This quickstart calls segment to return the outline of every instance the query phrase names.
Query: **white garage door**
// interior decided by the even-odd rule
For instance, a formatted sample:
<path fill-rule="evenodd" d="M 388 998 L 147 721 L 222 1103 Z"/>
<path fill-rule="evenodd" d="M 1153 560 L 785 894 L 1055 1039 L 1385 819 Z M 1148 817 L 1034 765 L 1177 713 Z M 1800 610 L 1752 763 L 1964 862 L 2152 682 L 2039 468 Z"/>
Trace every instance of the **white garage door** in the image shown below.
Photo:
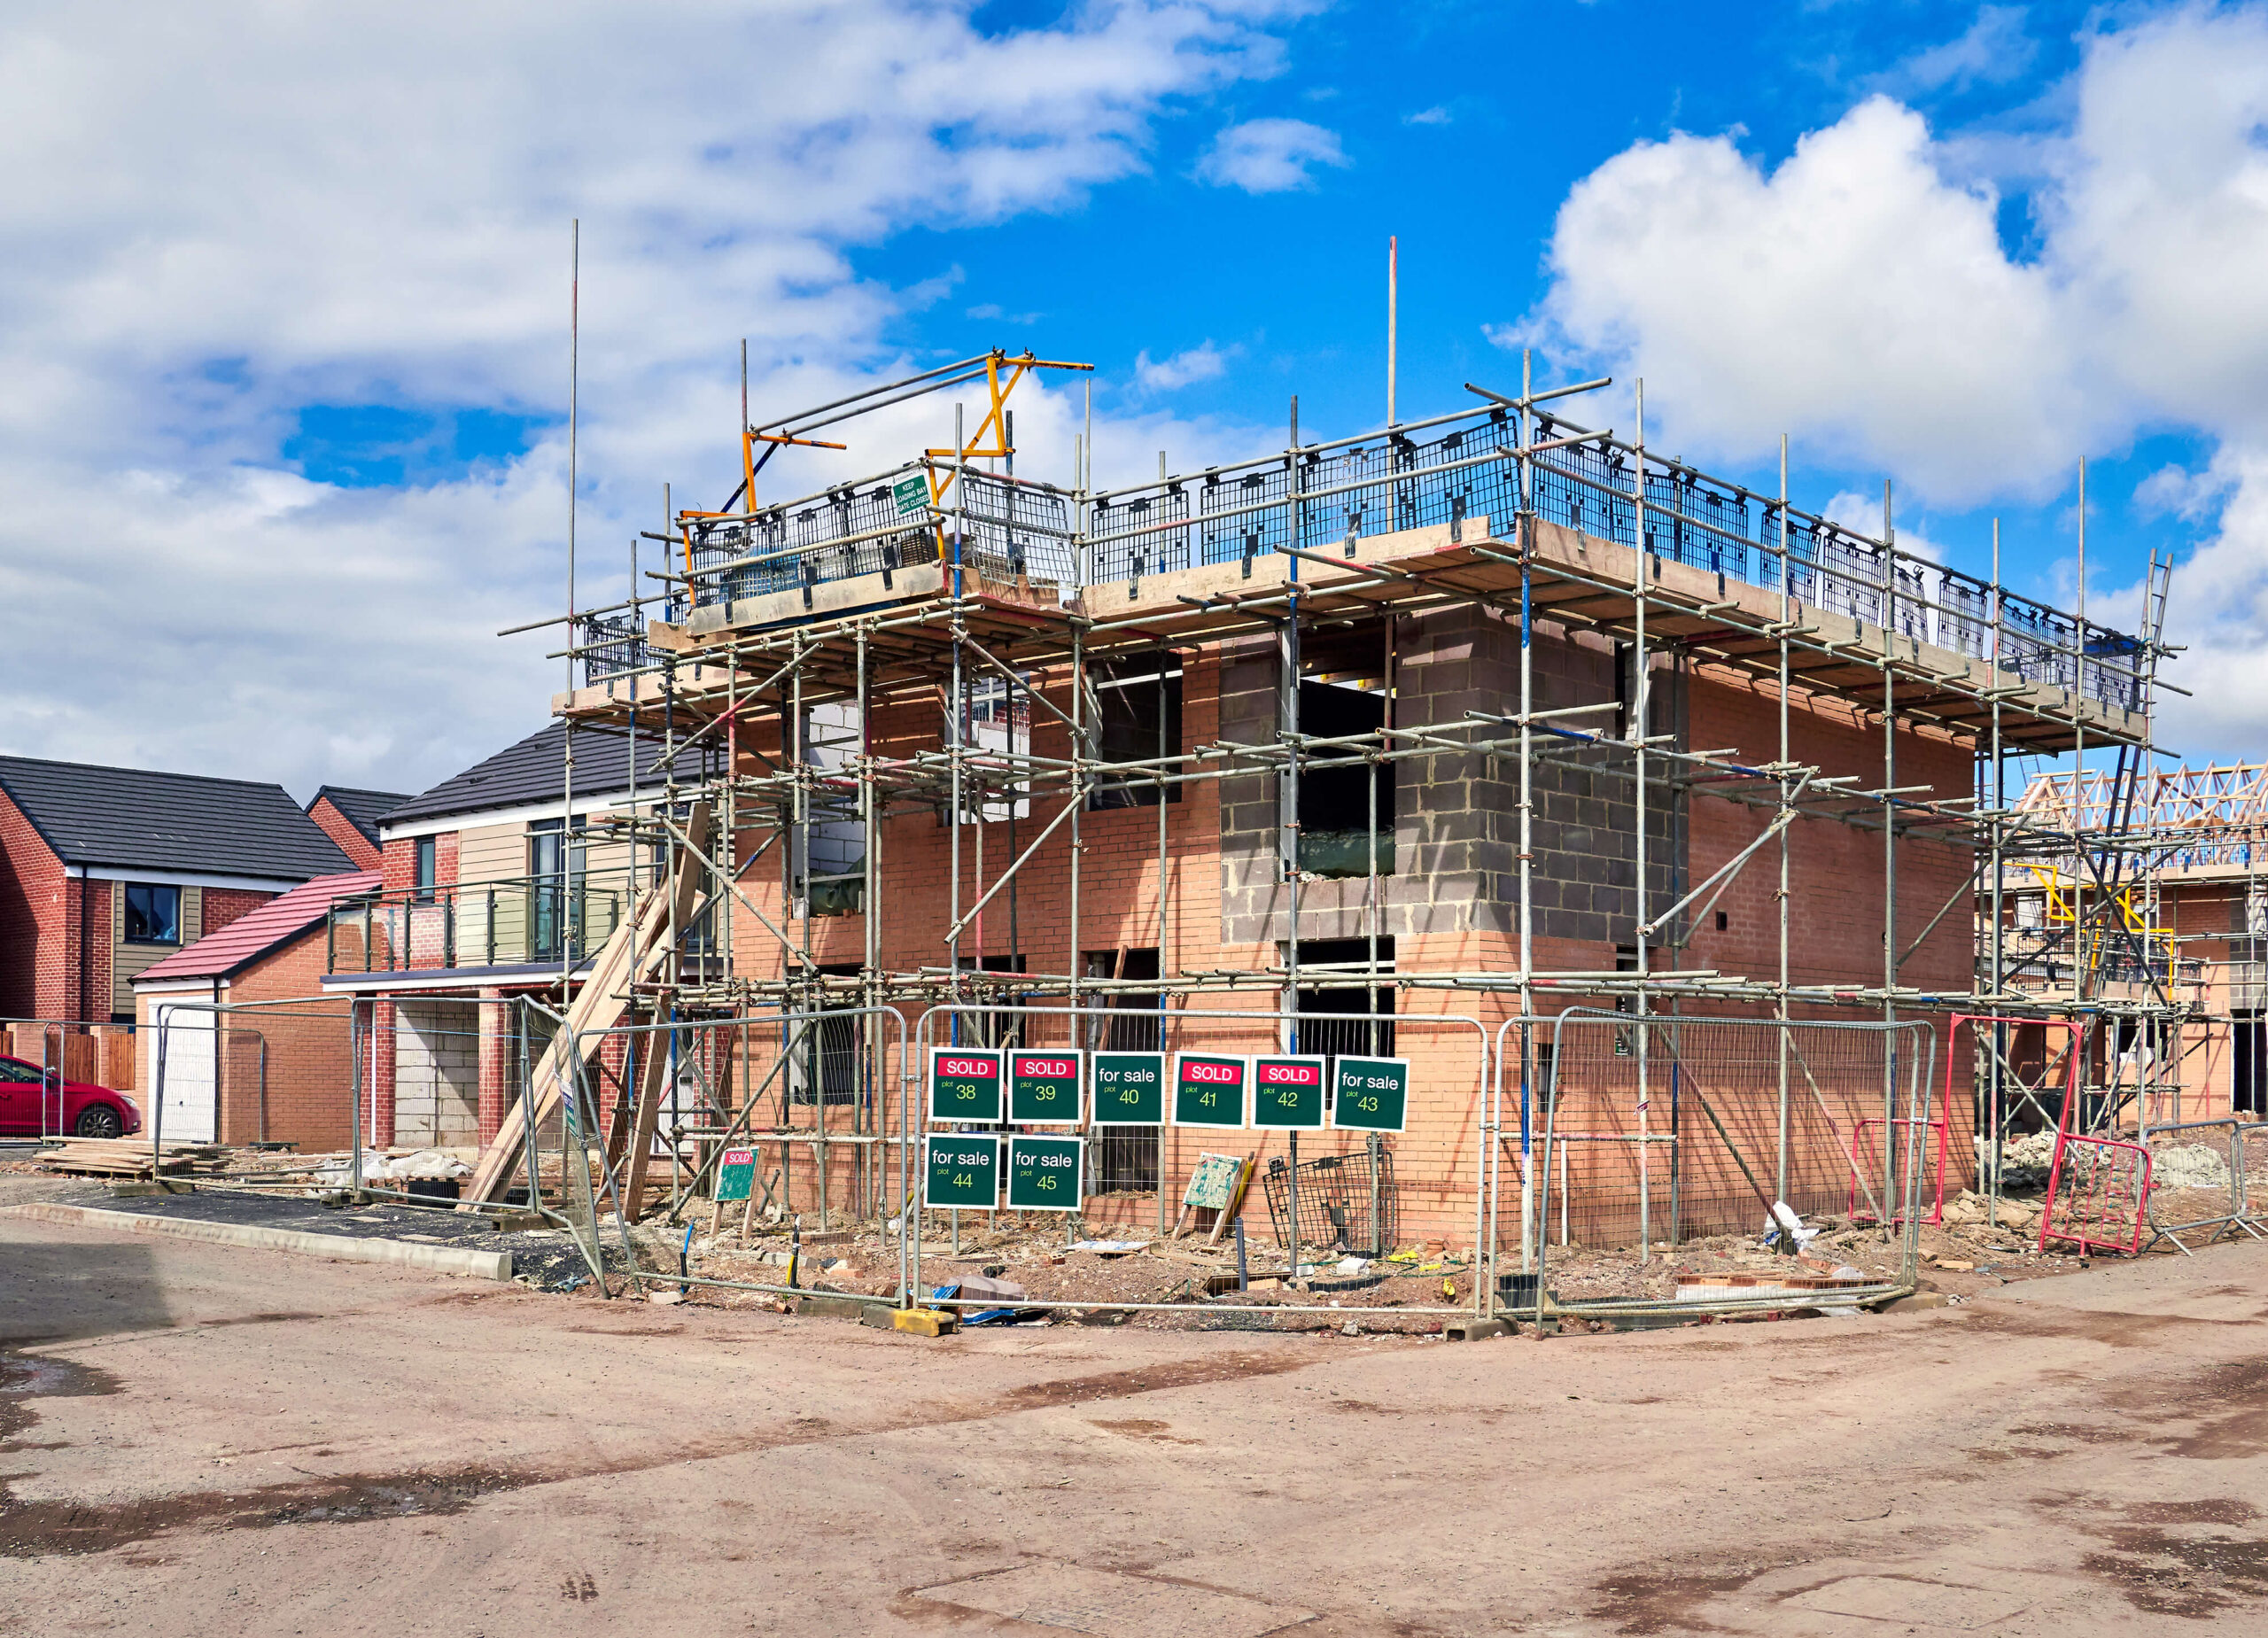
<path fill-rule="evenodd" d="M 214 1142 L 217 1137 L 217 1105 L 214 1031 L 216 1013 L 176 1003 L 158 1003 L 151 1008 L 157 1040 L 151 1048 L 153 1065 L 162 1052 L 162 1068 L 159 1092 L 159 1135 L 161 1141 Z"/>

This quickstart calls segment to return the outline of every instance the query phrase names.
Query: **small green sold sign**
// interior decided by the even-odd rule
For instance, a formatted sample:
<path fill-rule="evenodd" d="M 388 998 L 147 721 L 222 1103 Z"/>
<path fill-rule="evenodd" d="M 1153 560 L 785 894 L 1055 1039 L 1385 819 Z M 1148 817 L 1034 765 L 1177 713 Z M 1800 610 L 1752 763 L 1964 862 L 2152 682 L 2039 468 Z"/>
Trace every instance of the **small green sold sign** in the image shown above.
<path fill-rule="evenodd" d="M 932 1122 L 997 1124 L 1002 1119 L 1002 1072 L 1004 1053 L 991 1049 L 939 1047 L 931 1049 L 928 1114 Z"/>
<path fill-rule="evenodd" d="M 1080 1092 L 1083 1052 L 1073 1048 L 1044 1052 L 1014 1052 L 1008 1055 L 1009 1093 L 1007 1119 L 1012 1122 L 1032 1124 L 1076 1124 L 1080 1118 Z"/>

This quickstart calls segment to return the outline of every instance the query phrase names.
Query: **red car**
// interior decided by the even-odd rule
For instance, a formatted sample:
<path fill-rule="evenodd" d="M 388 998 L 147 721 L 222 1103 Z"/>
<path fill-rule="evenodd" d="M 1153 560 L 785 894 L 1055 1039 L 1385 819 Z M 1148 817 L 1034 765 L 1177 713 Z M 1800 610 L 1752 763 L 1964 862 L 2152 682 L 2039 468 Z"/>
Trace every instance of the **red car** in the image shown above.
<path fill-rule="evenodd" d="M 135 1134 L 142 1129 L 141 1112 L 136 1101 L 126 1094 L 95 1084 L 62 1081 L 58 1072 L 43 1073 L 40 1066 L 0 1055 L 0 1136 L 67 1135 L 106 1138 Z"/>

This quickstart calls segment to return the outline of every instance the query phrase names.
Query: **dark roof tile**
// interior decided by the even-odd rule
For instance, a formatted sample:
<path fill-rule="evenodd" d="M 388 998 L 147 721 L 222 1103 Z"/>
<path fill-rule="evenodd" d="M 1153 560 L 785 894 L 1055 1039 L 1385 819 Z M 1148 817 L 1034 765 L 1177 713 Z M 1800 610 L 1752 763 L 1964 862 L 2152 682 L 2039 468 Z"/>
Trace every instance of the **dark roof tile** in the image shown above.
<path fill-rule="evenodd" d="M 352 863 L 278 784 L 0 756 L 0 786 L 66 864 L 300 881 L 351 868 Z"/>

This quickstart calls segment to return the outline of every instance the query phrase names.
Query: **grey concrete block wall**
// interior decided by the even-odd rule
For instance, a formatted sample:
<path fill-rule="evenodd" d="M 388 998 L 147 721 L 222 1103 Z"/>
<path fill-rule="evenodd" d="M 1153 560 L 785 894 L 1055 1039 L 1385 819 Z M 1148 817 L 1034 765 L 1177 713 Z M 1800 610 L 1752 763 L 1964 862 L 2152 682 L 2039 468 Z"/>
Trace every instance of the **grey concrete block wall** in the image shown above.
<path fill-rule="evenodd" d="M 1382 881 L 1383 932 L 1399 936 L 1477 930 L 1518 931 L 1518 765 L 1515 755 L 1442 750 L 1402 761 L 1396 777 L 1394 874 Z M 1532 898 L 1539 935 L 1619 946 L 1636 942 L 1635 792 L 1627 754 L 1589 753 L 1590 763 L 1539 762 L 1534 771 L 1534 842 Z M 1396 643 L 1396 722 L 1404 726 L 1462 724 L 1470 710 L 1511 714 L 1518 706 L 1518 630 L 1481 609 L 1458 608 L 1400 620 Z M 1231 944 L 1277 942 L 1292 937 L 1290 889 L 1278 878 L 1276 780 L 1264 775 L 1223 780 L 1222 816 L 1222 940 Z M 1608 646 L 1539 632 L 1534 649 L 1534 700 L 1542 710 L 1615 700 L 1617 656 Z M 1277 656 L 1271 640 L 1240 650 L 1223 666 L 1221 737 L 1243 743 L 1272 743 L 1278 726 Z M 1658 911 L 1686 889 L 1684 801 L 1656 783 L 1649 799 L 1649 904 Z M 1303 883 L 1300 938 L 1355 937 L 1364 930 L 1365 880 Z M 1660 667 L 1652 676 L 1653 732 L 1683 734 L 1684 689 L 1675 671 Z M 1612 713 L 1576 719 L 1587 727 L 1612 733 Z"/>

